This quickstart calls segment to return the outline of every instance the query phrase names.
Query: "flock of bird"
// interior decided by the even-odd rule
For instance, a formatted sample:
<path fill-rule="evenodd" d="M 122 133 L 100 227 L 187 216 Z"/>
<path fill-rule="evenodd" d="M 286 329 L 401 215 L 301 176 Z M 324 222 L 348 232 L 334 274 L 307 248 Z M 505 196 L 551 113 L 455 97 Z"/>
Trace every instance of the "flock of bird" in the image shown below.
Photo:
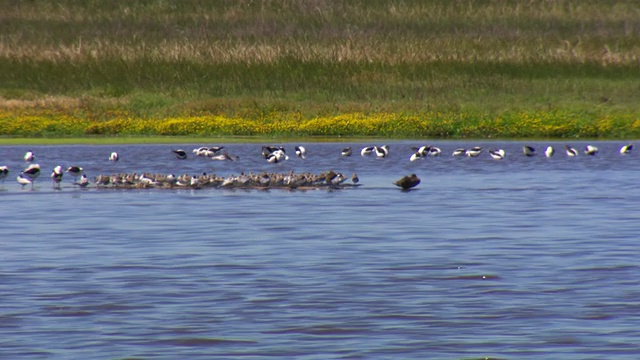
<path fill-rule="evenodd" d="M 185 174 L 181 176 L 143 173 L 98 175 L 93 182 L 98 187 L 148 188 L 153 187 L 163 188 L 184 187 L 198 188 L 207 187 L 235 187 L 261 188 L 274 187 L 291 188 L 320 187 L 339 188 L 347 184 L 354 186 L 360 181 L 355 173 L 349 177 L 331 170 L 317 174 L 271 173 L 265 172 L 258 174 L 251 173 L 221 177 L 214 175 L 189 175 Z M 87 187 L 92 183 L 87 177 L 82 167 L 75 165 L 69 166 L 65 169 L 58 165 L 53 170 L 50 176 L 54 188 L 60 188 L 64 174 L 68 174 L 74 179 L 73 184 L 82 188 Z M 24 161 L 30 164 L 16 177 L 17 182 L 24 187 L 30 185 L 41 175 L 41 167 L 35 162 L 35 153 L 29 149 L 24 156 Z M 224 146 L 200 147 L 191 150 L 195 156 L 224 161 L 237 161 L 240 157 L 227 153 Z M 283 146 L 272 146 L 264 145 L 261 152 L 262 158 L 270 164 L 290 160 Z M 434 146 L 427 145 L 418 147 L 411 147 L 412 151 L 409 162 L 441 155 L 443 150 Z M 378 158 L 389 157 L 390 147 L 386 145 L 364 146 L 360 151 L 361 157 L 374 156 Z M 486 150 L 480 145 L 469 148 L 457 148 L 451 154 L 455 157 L 478 157 Z M 395 180 L 393 184 L 405 190 L 413 188 L 419 184 L 420 180 L 414 173 Z M 491 158 L 499 160 L 506 157 L 505 149 L 491 148 L 486 151 Z M 538 155 L 536 149 L 528 145 L 522 145 L 522 151 L 525 156 L 530 157 Z M 173 149 L 172 152 L 178 160 L 187 160 L 188 154 L 184 149 Z M 582 153 L 577 149 L 566 144 L 564 150 L 567 156 L 574 157 Z M 585 155 L 594 156 L 600 151 L 596 146 L 586 145 L 583 151 Z M 307 153 L 306 147 L 300 146 L 294 147 L 296 157 L 304 159 Z M 8 166 L 0 166 L 0 183 L 10 174 Z M 339 155 L 346 158 L 353 155 L 353 147 L 344 147 Z M 544 157 L 552 157 L 557 152 L 551 145 L 543 150 Z M 629 154 L 633 148 L 633 144 L 626 144 L 619 149 L 620 154 Z M 120 158 L 117 152 L 111 152 L 108 161 L 117 162 Z M 351 183 L 345 182 L 351 178 Z"/>

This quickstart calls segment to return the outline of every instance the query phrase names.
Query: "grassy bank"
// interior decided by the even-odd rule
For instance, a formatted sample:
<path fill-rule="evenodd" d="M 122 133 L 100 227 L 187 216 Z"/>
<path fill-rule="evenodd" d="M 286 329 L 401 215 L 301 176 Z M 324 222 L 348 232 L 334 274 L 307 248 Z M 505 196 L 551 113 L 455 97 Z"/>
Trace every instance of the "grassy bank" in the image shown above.
<path fill-rule="evenodd" d="M 640 76 L 640 10 L 633 1 L 516 1 L 504 2 L 452 1 L 236 1 L 135 1 L 124 3 L 65 1 L 0 2 L 0 136 L 51 136 L 120 135 L 275 136 L 498 137 L 640 137 L 635 121 L 640 119 L 637 80 Z"/>

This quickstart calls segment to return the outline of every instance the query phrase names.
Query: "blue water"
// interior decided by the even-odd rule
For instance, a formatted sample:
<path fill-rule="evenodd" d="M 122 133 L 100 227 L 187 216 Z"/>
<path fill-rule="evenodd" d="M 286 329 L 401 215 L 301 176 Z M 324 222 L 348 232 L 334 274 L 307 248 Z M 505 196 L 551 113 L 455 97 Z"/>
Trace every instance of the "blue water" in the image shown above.
<path fill-rule="evenodd" d="M 292 158 L 284 163 L 268 164 L 260 156 L 260 144 L 226 144 L 228 152 L 241 157 L 235 162 L 219 162 L 192 156 L 183 162 L 174 158 L 170 149 L 224 144 L 101 146 L 0 146 L 0 165 L 8 165 L 12 172 L 0 189 L 2 227 L 0 245 L 0 359 L 208 359 L 212 358 L 285 359 L 638 359 L 640 355 L 640 211 L 638 154 L 619 155 L 619 142 L 591 142 L 601 149 L 596 156 L 567 157 L 558 142 L 554 158 L 540 156 L 547 143 L 529 142 L 541 153 L 531 158 L 522 155 L 521 142 L 433 142 L 444 151 L 440 157 L 410 163 L 411 145 L 424 145 L 415 142 L 391 142 L 390 158 L 378 159 L 356 155 L 366 143 L 306 143 L 307 159 L 294 158 L 292 144 L 283 144 Z M 360 176 L 361 186 L 355 189 L 293 191 L 200 189 L 146 190 L 78 189 L 67 175 L 62 190 L 54 190 L 47 175 L 57 165 L 82 165 L 89 177 L 120 172 L 213 173 L 225 176 L 243 171 L 318 172 L 330 169 Z M 21 188 L 14 179 L 25 166 L 22 155 L 30 148 L 44 171 L 33 187 Z M 504 148 L 508 154 L 504 160 L 492 160 L 486 152 L 477 158 L 453 158 L 452 149 L 475 145 Z M 391 183 L 413 172 L 423 180 L 414 191 L 402 192 Z M 351 158 L 342 158 L 339 151 L 350 144 L 356 151 Z M 119 151 L 121 159 L 117 164 L 107 161 L 110 151 Z M 587 143 L 573 142 L 580 151 Z"/>

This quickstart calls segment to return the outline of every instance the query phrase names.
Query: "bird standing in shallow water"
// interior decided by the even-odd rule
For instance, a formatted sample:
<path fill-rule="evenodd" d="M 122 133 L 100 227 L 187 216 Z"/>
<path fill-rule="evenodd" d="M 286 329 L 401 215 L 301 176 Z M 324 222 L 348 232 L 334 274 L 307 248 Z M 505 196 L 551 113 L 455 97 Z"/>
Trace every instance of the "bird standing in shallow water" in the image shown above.
<path fill-rule="evenodd" d="M 83 168 L 78 166 L 69 166 L 66 170 L 67 174 L 68 173 L 75 178 L 76 178 L 82 175 L 83 173 Z"/>
<path fill-rule="evenodd" d="M 35 154 L 30 150 L 26 152 L 24 156 L 24 160 L 27 162 L 31 162 L 35 160 Z"/>
<path fill-rule="evenodd" d="M 53 170 L 51 174 L 51 178 L 53 182 L 53 186 L 59 188 L 60 188 L 60 184 L 62 180 L 63 176 L 63 174 L 62 167 L 58 165 Z"/>
<path fill-rule="evenodd" d="M 416 186 L 420 183 L 421 180 L 419 178 L 416 174 L 412 174 L 408 176 L 404 176 L 398 180 L 393 183 L 395 185 L 402 188 L 403 190 L 407 190 L 412 188 Z"/>
<path fill-rule="evenodd" d="M 40 176 L 41 170 L 39 164 L 30 164 L 26 169 L 22 171 L 22 174 L 30 180 L 33 181 L 38 177 Z"/>
<path fill-rule="evenodd" d="M 17 178 L 16 180 L 22 187 L 23 188 L 27 185 L 31 185 L 33 189 L 33 180 L 23 174 L 20 174 Z"/>
<path fill-rule="evenodd" d="M 6 166 L 0 166 L 0 180 L 3 184 L 4 183 L 4 179 L 8 176 L 9 172 L 9 168 Z"/>

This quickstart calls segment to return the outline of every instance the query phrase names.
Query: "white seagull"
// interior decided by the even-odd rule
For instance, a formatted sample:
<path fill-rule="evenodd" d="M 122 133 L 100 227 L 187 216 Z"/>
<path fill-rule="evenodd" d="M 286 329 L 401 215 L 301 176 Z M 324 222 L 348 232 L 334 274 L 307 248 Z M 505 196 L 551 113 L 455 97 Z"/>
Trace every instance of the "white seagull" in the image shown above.
<path fill-rule="evenodd" d="M 631 152 L 633 148 L 633 144 L 629 144 L 622 146 L 620 149 L 620 154 L 627 154 L 631 153 Z"/>
<path fill-rule="evenodd" d="M 60 184 L 62 180 L 63 176 L 63 174 L 62 167 L 58 165 L 53 170 L 51 174 L 51 178 L 53 182 L 53 186 L 59 188 L 60 188 Z"/>
<path fill-rule="evenodd" d="M 555 151 L 553 147 L 552 146 L 548 146 L 545 151 L 545 155 L 546 157 L 550 157 L 554 155 Z"/>
<path fill-rule="evenodd" d="M 570 147 L 569 145 L 565 145 L 566 152 L 568 156 L 573 157 L 578 156 L 578 151 L 574 148 Z"/>
<path fill-rule="evenodd" d="M 536 155 L 536 151 L 534 147 L 526 145 L 522 145 L 524 146 L 522 147 L 524 155 L 529 157 L 534 156 Z"/>
<path fill-rule="evenodd" d="M 363 156 L 370 155 L 373 153 L 375 147 L 373 146 L 366 146 L 368 147 L 364 147 L 361 151 L 361 155 Z"/>
<path fill-rule="evenodd" d="M 466 154 L 467 150 L 464 148 L 458 148 L 453 151 L 452 156 L 462 156 Z"/>
<path fill-rule="evenodd" d="M 23 175 L 33 181 L 38 177 L 40 176 L 41 170 L 39 164 L 30 164 L 26 169 L 22 171 L 22 175 Z"/>
<path fill-rule="evenodd" d="M 3 184 L 4 183 L 4 179 L 8 176 L 9 172 L 9 168 L 6 166 L 0 166 L 0 180 Z"/>
<path fill-rule="evenodd" d="M 30 150 L 29 150 L 25 153 L 24 157 L 24 161 L 29 162 L 31 162 L 35 160 L 35 154 Z"/>
<path fill-rule="evenodd" d="M 119 156 L 117 152 L 112 152 L 110 155 L 109 159 L 110 161 L 114 161 L 114 162 L 119 160 Z"/>
<path fill-rule="evenodd" d="M 71 166 L 66 169 L 66 172 L 70 174 L 72 177 L 76 178 L 82 175 L 83 173 L 83 168 L 78 166 Z"/>
<path fill-rule="evenodd" d="M 380 146 L 374 146 L 374 150 L 378 158 L 387 157 L 389 154 L 389 150 L 388 145 L 384 145 Z"/>
<path fill-rule="evenodd" d="M 176 154 L 176 158 L 182 160 L 183 160 L 187 158 L 187 154 L 184 150 L 180 149 L 176 149 L 178 150 L 172 150 L 173 153 Z"/>
<path fill-rule="evenodd" d="M 476 157 L 480 155 L 482 153 L 483 149 L 482 147 L 476 146 L 470 149 L 466 150 L 465 154 L 470 157 Z"/>
<path fill-rule="evenodd" d="M 588 145 L 586 145 L 584 153 L 587 155 L 592 155 L 590 156 L 596 155 L 599 151 L 599 150 L 596 146 Z"/>
<path fill-rule="evenodd" d="M 489 150 L 489 152 L 490 156 L 494 159 L 499 160 L 503 159 L 505 156 L 505 151 L 502 149 L 498 149 L 494 150 Z"/>
<path fill-rule="evenodd" d="M 33 180 L 26 176 L 22 174 L 20 174 L 16 179 L 19 184 L 24 188 L 27 185 L 31 185 L 33 188 Z"/>
<path fill-rule="evenodd" d="M 297 156 L 303 159 L 305 158 L 306 153 L 306 149 L 302 146 L 295 146 L 295 152 Z"/>

